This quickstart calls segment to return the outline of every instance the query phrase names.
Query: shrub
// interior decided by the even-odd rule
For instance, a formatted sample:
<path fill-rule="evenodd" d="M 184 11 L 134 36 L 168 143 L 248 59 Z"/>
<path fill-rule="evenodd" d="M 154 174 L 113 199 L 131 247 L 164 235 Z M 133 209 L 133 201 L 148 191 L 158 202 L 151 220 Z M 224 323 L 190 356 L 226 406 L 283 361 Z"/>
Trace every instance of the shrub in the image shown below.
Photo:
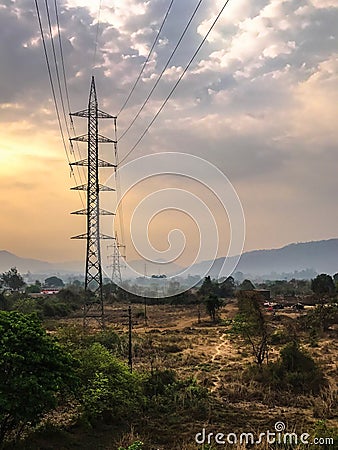
<path fill-rule="evenodd" d="M 127 447 L 128 448 L 123 447 L 119 447 L 119 449 L 117 450 L 142 450 L 143 448 L 143 442 L 139 441 L 135 441 L 135 442 Z"/>
<path fill-rule="evenodd" d="M 151 397 L 159 395 L 163 395 L 168 386 L 172 385 L 177 382 L 176 373 L 172 370 L 162 370 L 164 371 L 157 370 L 148 376 L 148 377 L 145 381 L 144 385 L 145 393 L 147 397 Z"/>
<path fill-rule="evenodd" d="M 309 329 L 319 331 L 324 331 L 324 332 L 328 331 L 329 327 L 335 324 L 338 324 L 338 306 L 332 305 L 319 305 L 308 313 L 303 319 L 304 325 L 303 323 L 305 329 Z"/>
<path fill-rule="evenodd" d="M 288 390 L 297 393 L 304 393 L 309 392 L 316 394 L 327 384 L 322 372 L 310 355 L 301 349 L 295 341 L 286 345 L 280 352 L 280 359 L 275 363 L 271 363 L 266 366 L 261 368 L 251 367 L 244 373 L 244 378 L 250 378 L 261 383 L 267 384 L 276 389 L 283 390 Z"/>
<path fill-rule="evenodd" d="M 45 331 L 41 326 L 36 316 L 24 315 L 18 312 L 0 312 L 0 444 L 13 431 L 25 427 L 28 423 L 33 425 L 39 422 L 42 415 L 56 406 L 59 393 L 76 387 L 77 381 L 74 370 L 75 360 L 58 345 Z"/>
<path fill-rule="evenodd" d="M 281 330 L 278 330 L 271 334 L 270 339 L 270 344 L 274 345 L 277 344 L 285 344 L 290 341 L 290 337 L 286 332 Z"/>
<path fill-rule="evenodd" d="M 102 419 L 107 422 L 120 421 L 135 416 L 139 413 L 144 401 L 140 376 L 136 373 L 130 373 L 129 369 L 125 364 L 121 362 L 107 349 L 99 343 L 94 343 L 88 348 L 83 349 L 77 352 L 80 362 L 79 376 L 82 383 L 82 405 L 85 418 L 92 422 L 98 419 Z"/>
<path fill-rule="evenodd" d="M 14 302 L 13 306 L 13 310 L 17 311 L 24 314 L 29 314 L 36 313 L 40 319 L 43 315 L 41 306 L 39 304 L 35 299 L 29 298 L 19 298 Z"/>
<path fill-rule="evenodd" d="M 85 332 L 82 326 L 73 324 L 71 325 L 63 325 L 57 328 L 57 336 L 64 346 L 71 351 L 78 349 L 82 349 L 90 347 L 95 343 L 99 343 L 115 355 L 124 355 L 128 346 L 128 340 L 127 336 L 120 336 L 112 330 L 106 329 L 100 332 L 89 334 Z"/>
<path fill-rule="evenodd" d="M 150 375 L 145 379 L 144 386 L 145 393 L 148 398 L 147 406 L 150 413 L 163 414 L 167 414 L 171 416 L 178 409 L 184 409 L 189 410 L 189 415 L 195 413 L 199 416 L 205 413 L 208 400 L 208 393 L 207 389 L 199 385 L 194 378 L 190 378 L 183 380 L 178 379 L 175 372 L 171 370 L 164 370 L 162 371 L 157 371 Z"/>
<path fill-rule="evenodd" d="M 338 440 L 338 431 L 336 427 L 335 428 L 329 427 L 325 421 L 323 420 L 319 420 L 316 424 L 313 434 L 313 437 L 319 438 L 329 439 L 330 437 L 333 441 L 333 446 L 331 443 L 321 444 L 320 448 L 323 450 L 329 450 L 333 449 L 335 444 L 337 444 Z M 311 445 L 310 444 L 309 449 L 314 450 L 315 448 L 319 448 L 318 444 L 316 445 Z"/>

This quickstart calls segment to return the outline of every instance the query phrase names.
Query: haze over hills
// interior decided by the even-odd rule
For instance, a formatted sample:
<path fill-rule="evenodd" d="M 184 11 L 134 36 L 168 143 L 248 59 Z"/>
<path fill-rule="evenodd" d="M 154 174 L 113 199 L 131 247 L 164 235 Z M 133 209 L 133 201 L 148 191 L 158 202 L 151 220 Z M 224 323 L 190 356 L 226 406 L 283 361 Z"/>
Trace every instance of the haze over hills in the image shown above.
<path fill-rule="evenodd" d="M 262 250 L 256 250 L 243 253 L 237 266 L 235 271 L 255 276 L 259 276 L 273 274 L 277 275 L 285 273 L 300 272 L 311 268 L 315 272 L 333 274 L 338 272 L 338 239 L 325 240 L 300 243 L 293 243 L 278 249 Z M 3 249 L 0 253 L 0 272 L 6 271 L 13 267 L 17 267 L 21 273 L 25 273 L 29 271 L 33 274 L 83 274 L 84 270 L 84 262 L 80 261 L 73 261 L 62 263 L 54 263 L 28 258 L 22 258 Z M 206 268 L 210 267 L 210 262 L 204 261 L 193 265 L 189 271 L 189 275 L 209 275 L 213 277 L 222 277 L 219 273 L 225 258 L 217 258 L 208 272 Z M 151 264 L 147 263 L 147 275 L 157 274 L 160 269 L 160 273 L 166 273 L 164 264 Z M 144 273 L 144 261 L 134 261 L 132 265 L 141 273 Z M 173 264 L 170 268 L 170 274 L 179 269 Z M 128 272 L 124 274 L 128 278 Z"/>
<path fill-rule="evenodd" d="M 303 271 L 307 269 L 311 269 L 315 272 L 333 274 L 338 272 L 338 239 L 331 239 L 327 240 L 315 241 L 300 243 L 293 243 L 278 249 L 262 250 L 256 250 L 243 253 L 235 270 L 247 274 L 259 276 L 273 274 L 291 273 Z M 208 274 L 213 277 L 220 277 L 219 273 L 225 258 L 218 258 L 213 264 Z M 210 266 L 210 262 L 205 261 L 192 266 L 190 274 L 195 275 L 205 273 L 206 268 Z"/>
<path fill-rule="evenodd" d="M 82 273 L 83 271 L 84 263 L 79 261 L 60 263 L 52 263 L 45 261 L 35 259 L 27 258 L 23 258 L 5 250 L 0 250 L 0 273 L 8 270 L 12 267 L 16 267 L 21 273 L 25 273 L 29 272 L 34 273 L 48 274 L 53 273 Z"/>

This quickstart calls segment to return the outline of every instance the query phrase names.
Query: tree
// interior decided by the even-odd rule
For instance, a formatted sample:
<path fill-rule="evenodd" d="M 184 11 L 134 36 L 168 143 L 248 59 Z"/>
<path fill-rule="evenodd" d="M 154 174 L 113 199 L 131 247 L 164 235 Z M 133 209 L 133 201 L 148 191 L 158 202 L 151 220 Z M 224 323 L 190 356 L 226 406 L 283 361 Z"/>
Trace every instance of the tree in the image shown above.
<path fill-rule="evenodd" d="M 324 305 L 322 304 L 308 312 L 305 318 L 306 329 L 312 329 L 321 331 L 325 332 L 329 330 L 330 326 L 338 324 L 338 306 L 334 305 Z"/>
<path fill-rule="evenodd" d="M 64 283 L 62 279 L 55 276 L 53 276 L 46 279 L 45 279 L 44 283 L 45 287 L 56 288 L 60 288 L 64 287 Z"/>
<path fill-rule="evenodd" d="M 333 278 L 336 290 L 338 293 L 338 273 L 335 273 L 333 276 Z"/>
<path fill-rule="evenodd" d="M 116 299 L 117 287 L 118 287 L 115 283 L 110 280 L 108 283 L 103 284 L 102 289 L 103 294 L 104 298 L 104 301 L 111 303 Z"/>
<path fill-rule="evenodd" d="M 14 291 L 17 291 L 25 285 L 25 283 L 22 276 L 21 275 L 18 271 L 16 267 L 13 267 L 7 272 L 2 273 L 1 278 L 4 285 L 10 289 Z"/>
<path fill-rule="evenodd" d="M 216 322 L 216 313 L 220 306 L 221 306 L 219 298 L 215 295 L 214 294 L 210 294 L 206 299 L 206 308 L 213 322 Z"/>
<path fill-rule="evenodd" d="M 231 276 L 230 276 L 227 278 L 221 283 L 219 285 L 219 293 L 221 297 L 232 297 L 234 296 L 235 288 L 235 282 L 233 277 Z"/>
<path fill-rule="evenodd" d="M 58 345 L 54 339 L 47 335 L 46 331 L 42 328 L 36 316 L 32 315 L 25 315 L 15 311 L 8 312 L 0 311 L 0 446 L 8 435 L 14 431 L 21 430 L 28 424 L 34 425 L 38 423 L 42 415 L 56 406 L 57 402 L 57 395 L 75 387 L 77 382 L 74 372 L 75 360 Z"/>
<path fill-rule="evenodd" d="M 209 295 L 213 292 L 214 288 L 213 282 L 211 280 L 210 276 L 206 276 L 199 290 L 200 295 L 204 296 L 208 296 Z"/>
<path fill-rule="evenodd" d="M 7 296 L 0 292 L 0 310 L 4 310 L 6 311 L 10 310 L 13 304 L 13 300 L 12 296 Z"/>
<path fill-rule="evenodd" d="M 327 274 L 321 274 L 314 278 L 311 282 L 311 289 L 315 294 L 320 295 L 332 295 L 335 291 L 335 287 L 334 282 L 331 276 Z"/>
<path fill-rule="evenodd" d="M 247 279 L 245 279 L 241 284 L 239 287 L 240 290 L 254 290 L 255 288 L 255 287 L 251 281 Z"/>
<path fill-rule="evenodd" d="M 233 322 L 230 332 L 231 334 L 238 335 L 244 338 L 245 342 L 251 346 L 252 352 L 256 363 L 260 366 L 262 365 L 265 359 L 268 360 L 268 329 L 264 313 L 263 312 L 259 301 L 255 297 L 247 296 L 243 294 L 243 295 L 239 297 L 238 302 L 239 312 Z"/>
<path fill-rule="evenodd" d="M 40 293 L 41 289 L 41 283 L 38 279 L 37 281 L 36 279 L 35 284 L 30 284 L 32 285 L 27 286 L 25 292 L 28 293 Z"/>
<path fill-rule="evenodd" d="M 75 279 L 69 284 L 75 287 L 81 287 L 85 284 L 84 283 L 77 279 Z"/>

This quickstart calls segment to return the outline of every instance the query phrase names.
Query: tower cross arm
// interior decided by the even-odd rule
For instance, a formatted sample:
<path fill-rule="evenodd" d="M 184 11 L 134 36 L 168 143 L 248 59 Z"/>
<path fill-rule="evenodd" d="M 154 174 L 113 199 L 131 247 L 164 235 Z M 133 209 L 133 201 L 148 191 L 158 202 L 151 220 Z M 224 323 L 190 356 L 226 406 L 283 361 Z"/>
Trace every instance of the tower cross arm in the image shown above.
<path fill-rule="evenodd" d="M 99 134 L 97 134 L 97 141 L 100 143 L 115 143 L 117 142 L 109 138 Z M 71 138 L 70 137 L 70 141 L 77 141 L 84 142 L 88 142 L 89 140 L 88 134 L 84 134 L 82 135 Z"/>
<path fill-rule="evenodd" d="M 98 159 L 98 167 L 117 167 L 116 165 L 109 162 L 105 161 L 101 159 Z M 88 158 L 86 158 L 84 159 L 70 163 L 71 167 L 72 165 L 83 166 L 88 166 Z"/>
<path fill-rule="evenodd" d="M 117 117 L 98 109 L 97 110 L 97 118 L 102 119 L 116 119 Z M 72 113 L 70 113 L 70 116 L 74 116 L 88 118 L 89 116 L 89 110 L 88 108 Z"/>
<path fill-rule="evenodd" d="M 98 114 L 98 118 L 107 119 L 117 119 L 117 116 L 110 115 L 110 114 L 103 111 L 99 109 L 97 110 Z"/>

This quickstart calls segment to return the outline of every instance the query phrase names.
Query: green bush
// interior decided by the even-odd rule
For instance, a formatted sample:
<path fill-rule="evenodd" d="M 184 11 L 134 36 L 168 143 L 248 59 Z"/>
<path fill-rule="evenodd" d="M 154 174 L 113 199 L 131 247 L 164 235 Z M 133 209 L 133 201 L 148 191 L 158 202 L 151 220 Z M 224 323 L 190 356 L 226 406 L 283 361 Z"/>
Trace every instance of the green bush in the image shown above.
<path fill-rule="evenodd" d="M 95 343 L 99 343 L 115 355 L 125 355 L 128 347 L 128 339 L 127 335 L 119 336 L 115 331 L 107 329 L 97 333 L 89 334 L 85 332 L 82 326 L 73 324 L 71 325 L 63 325 L 58 327 L 57 334 L 59 340 L 65 347 L 71 351 L 78 349 L 84 349 L 90 347 Z"/>
<path fill-rule="evenodd" d="M 172 370 L 164 370 L 162 371 L 158 370 L 149 375 L 146 379 L 144 385 L 145 395 L 150 398 L 159 395 L 163 395 L 168 387 L 169 385 L 174 385 L 177 381 L 176 373 Z"/>
<path fill-rule="evenodd" d="M 322 372 L 316 363 L 309 354 L 302 350 L 296 342 L 292 342 L 283 347 L 280 353 L 280 359 L 275 363 L 269 363 L 266 367 L 259 368 L 251 366 L 244 374 L 244 379 L 253 379 L 261 383 L 267 384 L 278 390 L 284 390 L 291 391 L 295 393 L 307 393 L 318 394 L 322 387 L 327 384 Z"/>
<path fill-rule="evenodd" d="M 278 330 L 271 334 L 270 339 L 270 344 L 274 345 L 279 344 L 285 344 L 290 341 L 290 337 L 286 332 L 281 330 Z"/>
<path fill-rule="evenodd" d="M 171 370 L 164 370 L 162 371 L 157 371 L 147 376 L 144 382 L 144 390 L 148 400 L 147 407 L 149 412 L 159 414 L 167 414 L 172 416 L 173 412 L 182 409 L 189 410 L 190 415 L 194 413 L 198 415 L 205 413 L 208 397 L 208 393 L 207 389 L 200 386 L 193 377 L 183 380 L 179 380 L 175 372 Z"/>
<path fill-rule="evenodd" d="M 53 296 L 34 298 L 19 298 L 12 302 L 12 309 L 20 312 L 26 314 L 36 313 L 41 318 L 67 317 L 74 311 L 79 308 L 78 299 L 77 297 L 73 298 L 73 294 L 66 293 L 66 295 L 62 296 Z"/>
<path fill-rule="evenodd" d="M 32 425 L 38 423 L 42 415 L 56 406 L 58 393 L 68 390 L 76 389 L 77 381 L 75 370 L 76 361 L 67 353 L 49 336 L 41 326 L 36 316 L 22 314 L 18 312 L 6 312 L 0 311 L 0 444 L 13 431 L 25 427 L 28 423 Z"/>
<path fill-rule="evenodd" d="M 117 450 L 142 450 L 143 448 L 143 442 L 139 441 L 135 441 L 135 442 L 127 447 L 128 448 L 123 447 L 119 447 L 119 449 Z"/>
<path fill-rule="evenodd" d="M 90 347 L 80 350 L 76 354 L 80 361 L 80 366 L 78 374 L 82 384 L 82 397 L 81 401 L 85 418 L 92 422 L 96 420 L 103 420 L 110 423 L 117 422 L 136 417 L 140 412 L 145 400 L 143 395 L 141 377 L 136 373 L 130 373 L 128 366 L 121 362 L 107 349 L 102 345 L 98 343 L 94 343 Z"/>
<path fill-rule="evenodd" d="M 71 306 L 63 302 L 61 302 L 57 299 L 55 298 L 53 299 L 46 299 L 42 304 L 43 317 L 47 318 L 58 317 L 66 317 L 70 314 L 71 310 Z"/>
<path fill-rule="evenodd" d="M 37 299 L 27 298 L 18 298 L 14 303 L 12 307 L 13 309 L 14 310 L 24 314 L 31 314 L 36 313 L 40 319 L 43 317 L 43 312 L 41 306 L 36 300 Z"/>
<path fill-rule="evenodd" d="M 329 330 L 330 326 L 338 324 L 338 306 L 334 305 L 320 305 L 308 312 L 308 313 L 302 320 L 304 329 L 308 330 L 308 329 L 325 332 Z"/>
<path fill-rule="evenodd" d="M 332 438 L 334 443 L 333 445 L 328 443 L 326 444 L 321 444 L 321 449 L 324 450 L 329 450 L 333 449 L 336 444 L 337 446 L 338 440 L 338 429 L 336 428 L 329 427 L 325 421 L 324 420 L 320 420 L 316 423 L 315 428 L 312 437 L 315 438 Z M 319 448 L 318 444 L 316 445 L 311 445 L 310 444 L 309 449 L 314 450 L 315 448 Z"/>

